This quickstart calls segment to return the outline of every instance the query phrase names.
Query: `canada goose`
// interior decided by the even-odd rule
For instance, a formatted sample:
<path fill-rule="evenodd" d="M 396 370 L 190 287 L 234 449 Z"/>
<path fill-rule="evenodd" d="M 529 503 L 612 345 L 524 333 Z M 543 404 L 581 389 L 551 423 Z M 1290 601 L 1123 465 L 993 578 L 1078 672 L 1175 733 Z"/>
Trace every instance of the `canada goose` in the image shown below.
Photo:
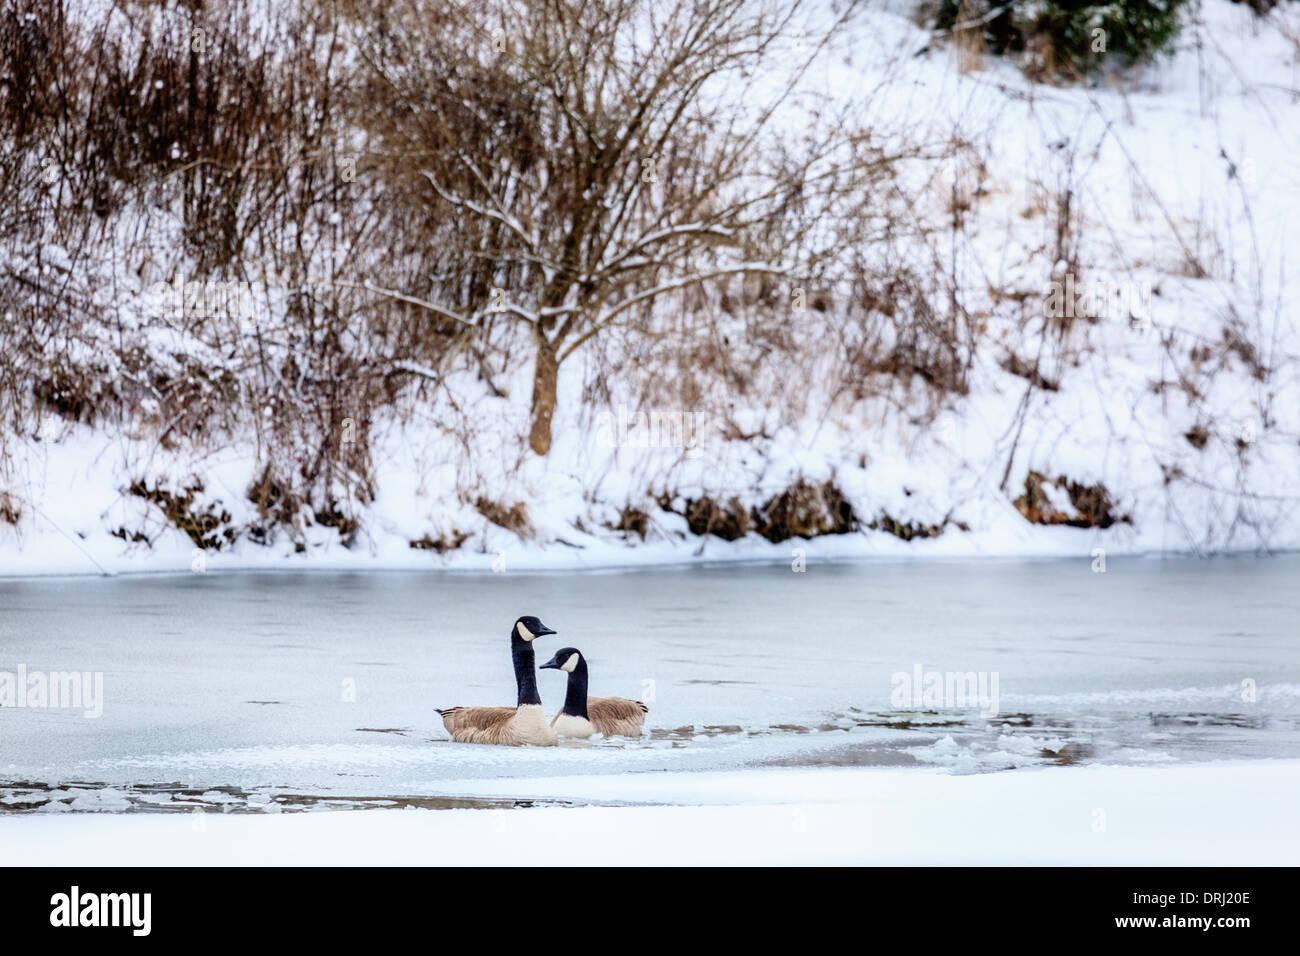
<path fill-rule="evenodd" d="M 517 686 L 517 705 L 513 707 L 454 707 L 438 710 L 447 731 L 454 742 L 518 746 L 523 745 L 553 746 L 557 743 L 556 732 L 546 723 L 536 682 L 535 661 L 532 641 L 538 637 L 557 633 L 532 616 L 524 616 L 517 620 L 511 632 L 511 648 Z"/>
<path fill-rule="evenodd" d="M 648 708 L 643 702 L 615 697 L 588 697 L 588 663 L 576 648 L 568 647 L 559 650 L 541 669 L 558 669 L 569 673 L 565 703 L 550 724 L 558 735 L 570 737 L 588 737 L 597 732 L 607 736 L 640 736 Z"/>

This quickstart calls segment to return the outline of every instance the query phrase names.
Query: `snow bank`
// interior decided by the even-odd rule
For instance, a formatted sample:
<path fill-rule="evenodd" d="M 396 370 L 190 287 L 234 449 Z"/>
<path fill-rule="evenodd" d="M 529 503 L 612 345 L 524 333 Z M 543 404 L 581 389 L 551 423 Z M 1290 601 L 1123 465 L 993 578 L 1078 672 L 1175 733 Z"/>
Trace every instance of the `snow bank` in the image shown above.
<path fill-rule="evenodd" d="M 12 816 L 0 818 L 0 862 L 4 865 L 421 865 L 922 864 L 1295 865 L 1300 862 L 1300 824 L 1294 812 L 1300 792 L 1300 761 L 1272 761 L 1155 769 L 1095 767 L 967 776 L 858 770 L 756 771 L 726 774 L 638 774 L 492 784 L 494 795 L 517 792 L 579 800 L 669 801 L 674 805 L 488 810 L 384 810 L 301 813 L 267 817 L 208 814 Z"/>

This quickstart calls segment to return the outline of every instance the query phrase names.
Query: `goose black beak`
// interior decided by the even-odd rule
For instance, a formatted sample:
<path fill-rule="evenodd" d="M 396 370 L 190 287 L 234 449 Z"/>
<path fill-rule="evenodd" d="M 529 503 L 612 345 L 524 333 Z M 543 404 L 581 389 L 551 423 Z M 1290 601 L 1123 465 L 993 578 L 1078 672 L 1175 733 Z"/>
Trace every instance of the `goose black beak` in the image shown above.
<path fill-rule="evenodd" d="M 544 625 L 543 624 L 537 632 L 536 636 L 554 635 L 558 632 Z"/>
<path fill-rule="evenodd" d="M 545 664 L 540 665 L 539 669 L 559 669 L 560 665 L 557 659 L 554 657 Z"/>

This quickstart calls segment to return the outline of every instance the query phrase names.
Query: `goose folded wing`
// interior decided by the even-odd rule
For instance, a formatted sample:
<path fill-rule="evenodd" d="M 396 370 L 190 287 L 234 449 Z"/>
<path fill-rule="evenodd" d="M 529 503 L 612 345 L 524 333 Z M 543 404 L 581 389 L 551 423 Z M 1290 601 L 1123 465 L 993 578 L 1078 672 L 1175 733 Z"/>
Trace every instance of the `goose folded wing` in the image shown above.
<path fill-rule="evenodd" d="M 441 712 L 445 729 L 457 740 L 492 737 L 501 734 L 518 711 L 516 707 L 454 707 Z"/>
<path fill-rule="evenodd" d="M 587 702 L 588 718 L 598 731 L 607 736 L 614 735 L 639 735 L 648 709 L 643 702 L 614 697 L 601 698 L 589 697 Z"/>

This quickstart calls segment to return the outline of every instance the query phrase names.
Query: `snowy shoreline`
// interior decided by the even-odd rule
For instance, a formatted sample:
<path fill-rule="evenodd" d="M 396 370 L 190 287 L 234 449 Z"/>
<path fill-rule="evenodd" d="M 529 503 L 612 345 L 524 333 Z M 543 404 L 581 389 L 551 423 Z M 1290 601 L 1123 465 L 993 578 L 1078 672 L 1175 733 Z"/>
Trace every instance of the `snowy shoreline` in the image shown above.
<path fill-rule="evenodd" d="M 27 553 L 0 554 L 0 581 L 13 581 L 97 577 L 181 577 L 199 573 L 244 574 L 293 574 L 374 573 L 476 575 L 502 573 L 535 575 L 580 573 L 607 574 L 652 571 L 788 566 L 799 556 L 807 567 L 946 562 L 977 560 L 1007 563 L 1074 560 L 1093 563 L 1096 549 L 1104 550 L 1107 559 L 1150 560 L 1268 558 L 1299 554 L 1300 548 L 1284 547 L 1267 550 L 1246 547 L 1206 555 L 1190 550 L 1115 547 L 1103 536 L 1091 537 L 1070 548 L 1066 540 L 1038 542 L 1033 547 L 983 549 L 974 541 L 952 548 L 934 542 L 882 542 L 878 548 L 858 534 L 792 540 L 775 545 L 763 541 L 711 542 L 706 550 L 725 554 L 682 554 L 699 550 L 699 546 L 651 544 L 630 547 L 614 544 L 592 549 L 592 560 L 563 546 L 535 547 L 512 554 L 505 570 L 495 570 L 493 554 L 461 553 L 446 561 L 414 552 L 409 557 L 398 552 L 369 557 L 337 548 L 311 557 L 265 549 L 267 554 L 251 559 L 252 554 L 207 554 L 201 573 L 193 567 L 191 555 L 183 550 L 155 555 L 148 560 L 104 555 L 75 562 L 68 554 L 46 562 Z"/>
<path fill-rule="evenodd" d="M 395 810 L 339 811 L 276 815 L 106 814 L 23 815 L 0 818 L 0 859 L 7 865 L 380 865 L 494 865 L 543 860 L 549 865 L 1049 864 L 1294 865 L 1300 862 L 1300 823 L 1294 813 L 1300 761 L 1250 761 L 1152 769 L 1103 766 L 971 775 L 885 770 L 754 770 L 717 774 L 640 774 L 517 782 L 511 791 L 565 795 L 571 798 L 666 800 L 662 805 L 524 808 L 512 810 Z"/>

